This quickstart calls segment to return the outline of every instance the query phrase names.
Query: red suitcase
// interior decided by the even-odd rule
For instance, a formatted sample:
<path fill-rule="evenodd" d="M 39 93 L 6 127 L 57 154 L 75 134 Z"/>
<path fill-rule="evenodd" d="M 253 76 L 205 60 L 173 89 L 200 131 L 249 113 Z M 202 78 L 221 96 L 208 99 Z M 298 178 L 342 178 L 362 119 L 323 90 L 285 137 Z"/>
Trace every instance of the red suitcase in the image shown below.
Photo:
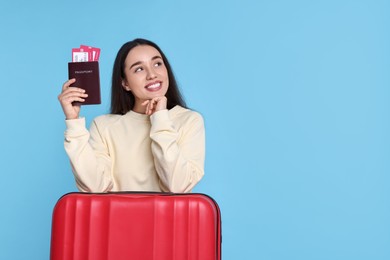
<path fill-rule="evenodd" d="M 213 199 L 206 195 L 193 193 L 185 194 L 157 193 L 69 193 L 60 198 L 53 211 L 52 226 L 51 249 L 50 256 L 52 260 L 119 260 L 123 259 L 146 260 L 221 260 L 221 223 L 219 207 Z"/>

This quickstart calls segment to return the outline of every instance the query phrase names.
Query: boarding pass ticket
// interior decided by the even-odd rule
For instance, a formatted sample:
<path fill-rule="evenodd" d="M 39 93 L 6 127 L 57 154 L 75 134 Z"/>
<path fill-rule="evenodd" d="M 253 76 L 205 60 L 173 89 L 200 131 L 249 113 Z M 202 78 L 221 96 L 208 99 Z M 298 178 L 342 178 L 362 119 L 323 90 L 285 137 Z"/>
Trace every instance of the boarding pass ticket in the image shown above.
<path fill-rule="evenodd" d="M 99 60 L 100 52 L 100 48 L 84 45 L 80 45 L 80 47 L 78 48 L 72 48 L 72 62 L 82 62 L 97 61 Z"/>

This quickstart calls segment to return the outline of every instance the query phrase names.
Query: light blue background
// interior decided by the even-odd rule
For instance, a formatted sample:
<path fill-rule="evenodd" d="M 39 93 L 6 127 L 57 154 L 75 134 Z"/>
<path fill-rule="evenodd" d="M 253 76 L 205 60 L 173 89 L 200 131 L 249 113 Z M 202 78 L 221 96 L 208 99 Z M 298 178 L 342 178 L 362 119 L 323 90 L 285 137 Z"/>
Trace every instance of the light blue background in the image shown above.
<path fill-rule="evenodd" d="M 201 112 L 205 119 L 207 135 L 206 175 L 195 191 L 209 194 L 217 200 L 222 210 L 223 224 L 223 259 L 309 260 L 314 259 L 390 259 L 390 102 L 390 2 L 385 0 L 327 1 L 244 1 L 73 1 L 25 1 L 15 0 L 0 2 L 1 148 L 1 172 L 0 259 L 49 259 L 52 208 L 60 196 L 76 189 L 63 146 L 64 117 L 57 99 L 62 83 L 67 79 L 67 63 L 71 58 L 70 49 L 83 43 L 102 48 L 100 63 L 103 105 L 83 108 L 82 114 L 90 121 L 96 116 L 108 112 L 110 81 L 114 57 L 122 43 L 137 37 L 149 38 L 159 44 L 169 58 L 189 106 Z"/>

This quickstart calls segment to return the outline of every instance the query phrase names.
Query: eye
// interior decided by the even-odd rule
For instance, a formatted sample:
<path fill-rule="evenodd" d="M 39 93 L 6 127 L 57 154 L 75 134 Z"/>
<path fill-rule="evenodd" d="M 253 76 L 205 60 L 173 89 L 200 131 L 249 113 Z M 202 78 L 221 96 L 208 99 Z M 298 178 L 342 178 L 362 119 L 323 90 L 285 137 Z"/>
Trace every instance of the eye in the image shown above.
<path fill-rule="evenodd" d="M 164 64 L 160 61 L 157 62 L 153 65 L 156 67 L 162 66 Z"/>
<path fill-rule="evenodd" d="M 141 71 L 144 69 L 141 67 L 136 67 L 134 71 L 136 73 Z"/>

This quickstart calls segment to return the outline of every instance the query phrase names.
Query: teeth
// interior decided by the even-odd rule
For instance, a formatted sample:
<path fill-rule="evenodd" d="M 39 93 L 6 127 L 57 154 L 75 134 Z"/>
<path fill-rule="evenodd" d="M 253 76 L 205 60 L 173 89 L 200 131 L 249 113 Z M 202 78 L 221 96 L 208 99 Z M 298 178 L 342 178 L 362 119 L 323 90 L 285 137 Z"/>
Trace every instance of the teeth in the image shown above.
<path fill-rule="evenodd" d="M 157 83 L 153 84 L 147 87 L 147 88 L 151 88 L 152 89 L 160 87 L 160 83 Z"/>

